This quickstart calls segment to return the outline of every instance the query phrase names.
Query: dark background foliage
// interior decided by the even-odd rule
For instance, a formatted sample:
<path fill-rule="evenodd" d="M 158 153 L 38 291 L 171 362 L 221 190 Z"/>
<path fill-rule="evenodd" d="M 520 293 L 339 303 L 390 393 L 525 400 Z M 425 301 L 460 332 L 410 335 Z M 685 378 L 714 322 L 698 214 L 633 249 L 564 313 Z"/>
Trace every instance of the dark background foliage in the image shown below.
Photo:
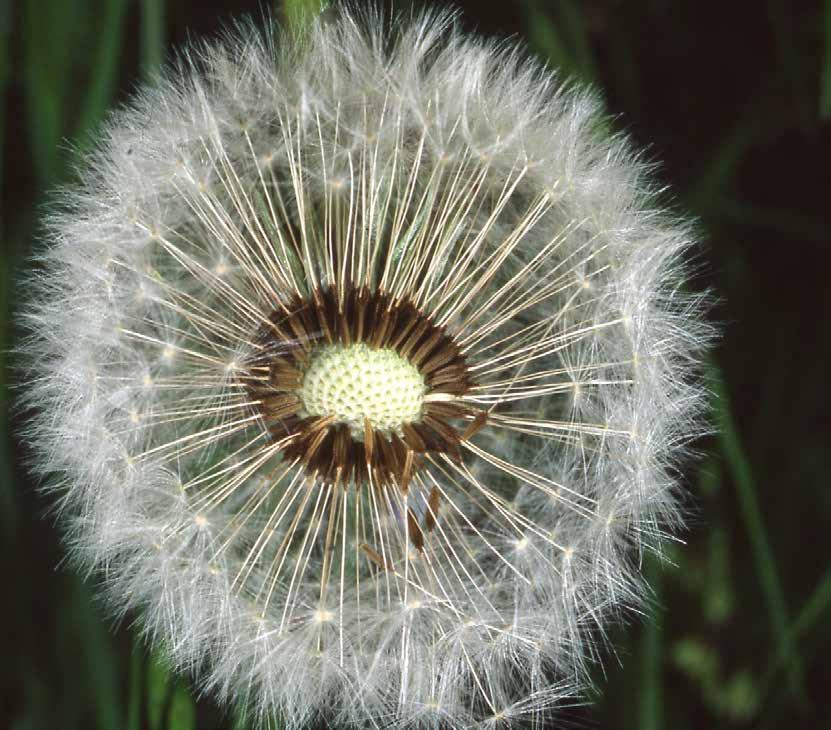
<path fill-rule="evenodd" d="M 828 412 L 831 302 L 828 211 L 831 196 L 831 2 L 660 0 L 515 0 L 491 5 L 463 0 L 463 24 L 472 30 L 526 39 L 534 54 L 599 88 L 618 128 L 629 133 L 660 166 L 658 176 L 672 189 L 668 202 L 700 222 L 703 271 L 694 287 L 712 287 L 721 299 L 712 315 L 724 329 L 712 363 L 714 415 L 720 434 L 700 443 L 704 458 L 688 470 L 691 523 L 685 544 L 672 552 L 677 567 L 645 566 L 655 589 L 654 615 L 625 631 L 616 631 L 591 705 L 565 711 L 561 726 L 617 729 L 800 728 L 828 727 L 831 706 L 827 655 L 831 647 L 831 504 Z M 91 586 L 62 566 L 59 534 L 26 472 L 9 405 L 8 348 L 14 343 L 9 314 L 21 292 L 11 285 L 37 237 L 37 220 L 50 189 L 73 178 L 71 146 L 84 146 L 108 108 L 123 100 L 145 75 L 187 38 L 216 33 L 224 21 L 241 12 L 260 13 L 264 5 L 253 0 L 0 0 L 0 127 L 2 166 L 0 197 L 0 315 L 2 414 L 0 421 L 0 574 L 5 598 L 0 599 L 3 659 L 0 665 L 0 727 L 20 730 L 80 728 L 178 730 L 246 727 L 243 720 L 225 715 L 207 699 L 196 699 L 186 679 L 171 677 L 161 661 L 134 644 L 128 625 L 114 627 L 93 599 Z"/>

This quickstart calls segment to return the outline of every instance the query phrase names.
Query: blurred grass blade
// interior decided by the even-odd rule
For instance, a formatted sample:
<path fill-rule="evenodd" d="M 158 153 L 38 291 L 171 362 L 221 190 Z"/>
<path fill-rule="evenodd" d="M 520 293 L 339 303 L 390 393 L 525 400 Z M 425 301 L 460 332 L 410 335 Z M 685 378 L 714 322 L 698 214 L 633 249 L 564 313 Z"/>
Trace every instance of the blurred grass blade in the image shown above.
<path fill-rule="evenodd" d="M 144 671 L 144 652 L 138 637 L 134 636 L 129 668 L 126 730 L 142 730 L 141 717 L 141 711 L 144 701 L 143 675 Z"/>
<path fill-rule="evenodd" d="M 0 344 L 0 405 L 0 498 L 0 530 L 3 536 L 2 547 L 12 554 L 16 547 L 17 533 L 21 515 L 16 490 L 18 485 L 14 467 L 14 446 L 11 434 L 11 404 L 9 361 L 10 352 L 8 345 L 12 340 L 13 329 L 10 317 L 15 292 L 13 276 L 23 243 L 29 236 L 29 220 L 25 217 L 12 231 L 0 217 L 0 234 L 3 254 L 0 258 Z"/>
<path fill-rule="evenodd" d="M 74 131 L 75 137 L 83 135 L 95 126 L 101 119 L 114 98 L 123 41 L 124 18 L 129 0 L 107 0 L 101 15 L 101 24 L 96 33 L 98 42 L 91 65 L 92 69 L 88 84 L 88 91 L 84 100 Z"/>
<path fill-rule="evenodd" d="M 742 161 L 754 152 L 754 148 L 768 143 L 782 133 L 781 120 L 766 113 L 763 104 L 759 101 L 764 99 L 773 91 L 771 82 L 755 90 L 736 121 L 714 149 L 714 154 L 706 156 L 701 168 L 687 192 L 688 206 L 692 209 L 709 212 L 719 202 L 734 181 Z"/>
<path fill-rule="evenodd" d="M 732 179 L 741 160 L 746 156 L 748 148 L 755 142 L 755 134 L 751 123 L 747 125 L 739 124 L 726 136 L 707 163 L 688 193 L 690 208 L 706 211 L 712 205 L 714 200 L 720 200 L 721 195 Z"/>
<path fill-rule="evenodd" d="M 164 713 L 170 697 L 172 686 L 170 672 L 163 656 L 157 652 L 153 652 L 147 666 L 146 682 L 147 690 L 146 695 L 147 725 L 150 730 L 163 730 Z"/>
<path fill-rule="evenodd" d="M 578 64 L 572 51 L 568 47 L 561 32 L 544 9 L 545 5 L 537 0 L 523 0 L 524 12 L 526 19 L 526 35 L 532 48 L 547 58 L 551 67 L 564 73 L 578 75 Z"/>
<path fill-rule="evenodd" d="M 825 0 L 823 16 L 823 32 L 824 46 L 821 75 L 821 85 L 819 111 L 820 118 L 824 120 L 831 119 L 831 0 Z"/>
<path fill-rule="evenodd" d="M 59 3 L 44 3 L 40 0 L 24 0 L 21 19 L 22 77 L 26 106 L 26 122 L 34 165 L 41 185 L 48 186 L 58 174 L 59 163 L 58 146 L 63 134 L 66 117 L 65 100 L 71 56 L 75 40 L 75 22 L 79 14 L 76 0 Z"/>
<path fill-rule="evenodd" d="M 196 713 L 193 699 L 186 685 L 180 682 L 176 686 L 171 700 L 167 726 L 168 730 L 195 730 L 196 724 Z"/>
<path fill-rule="evenodd" d="M 162 65 L 164 53 L 164 26 L 165 0 L 142 0 L 141 5 L 141 64 L 143 75 L 150 78 Z"/>
<path fill-rule="evenodd" d="M 232 709 L 230 721 L 229 730 L 254 730 L 255 726 L 249 718 L 249 714 L 245 707 L 237 705 Z M 286 726 L 280 717 L 272 717 L 268 724 L 268 730 L 284 730 Z"/>
<path fill-rule="evenodd" d="M 813 103 L 812 94 L 806 93 L 805 82 L 806 75 L 801 67 L 800 56 L 804 54 L 804 50 L 800 48 L 794 26 L 793 4 L 787 0 L 767 0 L 767 14 L 771 31 L 774 38 L 779 58 L 779 65 L 787 82 L 791 88 L 793 104 L 803 127 L 809 128 L 813 121 L 811 110 Z"/>
<path fill-rule="evenodd" d="M 584 81 L 593 82 L 597 77 L 592 50 L 584 15 L 581 11 L 581 5 L 573 0 L 563 0 L 558 4 L 560 20 L 567 33 L 574 55 L 577 70 Z"/>
<path fill-rule="evenodd" d="M 803 607 L 790 629 L 790 637 L 794 643 L 807 634 L 823 619 L 828 619 L 831 612 L 831 571 L 826 574 Z M 769 665 L 764 684 L 768 687 L 785 662 L 786 656 L 779 649 Z"/>
<path fill-rule="evenodd" d="M 282 0 L 278 2 L 278 10 L 282 10 L 282 16 L 288 26 L 294 31 L 301 31 L 304 23 L 308 22 L 308 20 L 320 14 L 324 7 L 328 4 L 326 0 Z"/>
<path fill-rule="evenodd" d="M 93 608 L 90 594 L 80 578 L 72 578 L 71 609 L 63 613 L 61 619 L 67 623 L 67 631 L 77 636 L 83 649 L 81 656 L 73 658 L 79 667 L 79 672 L 87 686 L 99 730 L 110 730 L 121 726 L 122 714 L 118 681 L 117 661 L 112 639 L 107 628 Z"/>
<path fill-rule="evenodd" d="M 726 387 L 720 371 L 713 365 L 710 374 L 710 382 L 715 398 L 714 408 L 718 429 L 721 449 L 735 484 L 742 516 L 752 548 L 756 570 L 760 581 L 775 642 L 786 663 L 790 691 L 796 697 L 804 701 L 803 669 L 800 658 L 796 650 L 789 630 L 785 600 L 772 550 L 765 527 L 750 465 L 741 443 L 731 414 Z"/>
<path fill-rule="evenodd" d="M 831 610 L 831 571 L 825 576 L 803 608 L 793 625 L 792 630 L 793 637 L 796 641 L 813 628 L 813 626 Z"/>
<path fill-rule="evenodd" d="M 80 0 L 44 3 L 40 0 L 25 0 L 22 15 L 23 85 L 26 96 L 27 120 L 33 158 L 41 186 L 48 188 L 61 173 L 59 146 L 65 136 L 82 136 L 99 121 L 112 102 L 117 82 L 121 50 L 123 45 L 123 29 L 128 0 L 105 0 L 100 9 L 100 22 L 94 25 L 83 22 L 89 15 L 87 3 Z M 89 74 L 81 88 L 71 82 L 75 72 L 81 65 L 89 69 Z M 78 88 L 88 89 L 80 101 L 77 97 Z"/>
<path fill-rule="evenodd" d="M 249 725 L 245 710 L 239 707 L 235 707 L 232 712 L 230 727 L 230 730 L 249 730 Z"/>
<path fill-rule="evenodd" d="M 634 53 L 630 42 L 632 38 L 625 32 L 612 33 L 609 42 L 609 47 L 611 66 L 615 76 L 615 85 L 619 91 L 622 99 L 626 99 L 626 107 L 629 113 L 633 115 L 637 114 L 643 103 L 641 86 L 643 81 L 634 59 Z"/>
<path fill-rule="evenodd" d="M 767 206 L 749 204 L 733 198 L 729 195 L 718 196 L 710 210 L 710 215 L 745 227 L 779 233 L 792 239 L 802 238 L 814 242 L 826 243 L 828 239 L 827 223 L 820 217 L 813 218 L 796 211 Z"/>
<path fill-rule="evenodd" d="M 3 156 L 5 140 L 5 112 L 10 72 L 9 54 L 11 37 L 10 26 L 11 19 L 10 0 L 0 0 L 0 170 L 3 170 Z M 0 186 L 4 177 L 0 174 Z M 2 198 L 2 188 L 0 188 L 0 201 Z"/>
<path fill-rule="evenodd" d="M 641 690 L 639 700 L 639 719 L 637 727 L 641 730 L 660 730 L 664 728 L 663 717 L 662 654 L 661 630 L 659 622 L 661 587 L 661 567 L 656 558 L 647 556 L 644 574 L 654 592 L 652 609 L 642 629 L 641 652 Z"/>

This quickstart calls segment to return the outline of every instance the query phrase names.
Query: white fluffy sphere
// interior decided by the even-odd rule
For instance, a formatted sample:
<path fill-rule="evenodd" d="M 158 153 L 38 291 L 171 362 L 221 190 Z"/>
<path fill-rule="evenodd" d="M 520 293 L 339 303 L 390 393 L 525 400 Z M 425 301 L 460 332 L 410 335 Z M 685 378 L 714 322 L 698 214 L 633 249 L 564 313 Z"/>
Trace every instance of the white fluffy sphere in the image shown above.
<path fill-rule="evenodd" d="M 691 243 L 690 226 L 659 207 L 648 171 L 623 137 L 609 137 L 594 94 L 560 81 L 513 47 L 463 35 L 443 13 L 401 22 L 345 13 L 316 21 L 298 38 L 241 26 L 222 43 L 201 45 L 109 120 L 99 144 L 53 211 L 25 312 L 26 404 L 34 413 L 28 433 L 40 472 L 57 493 L 74 554 L 120 612 L 137 610 L 146 636 L 223 699 L 247 705 L 263 723 L 278 715 L 293 729 L 313 720 L 378 727 L 488 727 L 538 721 L 581 686 L 598 628 L 643 597 L 638 558 L 678 522 L 674 467 L 700 426 L 703 391 L 696 367 L 708 335 L 699 299 L 685 294 L 682 256 Z"/>

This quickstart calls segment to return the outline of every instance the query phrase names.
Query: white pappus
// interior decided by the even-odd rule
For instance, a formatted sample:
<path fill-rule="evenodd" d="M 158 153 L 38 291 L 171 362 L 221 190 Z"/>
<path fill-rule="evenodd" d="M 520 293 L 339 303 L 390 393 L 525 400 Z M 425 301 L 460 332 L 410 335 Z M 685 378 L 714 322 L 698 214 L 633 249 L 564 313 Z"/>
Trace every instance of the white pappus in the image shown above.
<path fill-rule="evenodd" d="M 26 284 L 23 397 L 34 468 L 55 494 L 73 558 L 96 579 L 118 615 L 135 612 L 146 637 L 220 699 L 246 706 L 260 725 L 277 716 L 292 729 L 317 721 L 363 727 L 489 727 L 533 725 L 580 691 L 607 624 L 644 599 L 639 557 L 679 526 L 676 465 L 703 424 L 704 391 L 698 366 L 711 332 L 703 317 L 705 297 L 684 292 L 691 227 L 659 205 L 649 169 L 623 136 L 609 134 L 595 93 L 561 81 L 514 46 L 464 35 L 446 12 L 399 20 L 343 11 L 316 20 L 298 37 L 241 24 L 221 42 L 197 45 L 110 119 L 79 169 L 79 182 L 61 192 L 46 223 L 48 236 Z"/>

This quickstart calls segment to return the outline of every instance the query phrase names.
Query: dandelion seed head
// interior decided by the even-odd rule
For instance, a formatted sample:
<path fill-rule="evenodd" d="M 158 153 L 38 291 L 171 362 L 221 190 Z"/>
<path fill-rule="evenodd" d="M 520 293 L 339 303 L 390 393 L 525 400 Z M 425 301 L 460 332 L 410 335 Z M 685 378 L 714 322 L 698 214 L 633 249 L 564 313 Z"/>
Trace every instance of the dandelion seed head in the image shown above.
<path fill-rule="evenodd" d="M 243 24 L 223 41 L 194 46 L 158 81 L 113 115 L 71 189 L 54 205 L 23 316 L 29 335 L 21 346 L 34 468 L 55 491 L 72 553 L 83 570 L 98 577 L 117 615 L 136 612 L 145 636 L 222 700 L 246 706 L 260 724 L 277 715 L 292 729 L 314 721 L 378 727 L 498 727 L 539 723 L 586 683 L 606 625 L 643 601 L 644 585 L 634 558 L 660 544 L 679 524 L 677 466 L 701 428 L 704 391 L 697 371 L 711 332 L 701 316 L 707 297 L 684 293 L 691 226 L 661 208 L 648 167 L 623 137 L 601 134 L 602 111 L 594 93 L 562 82 L 511 45 L 467 37 L 444 12 L 401 21 L 344 11 L 315 20 L 301 39 Z"/>

